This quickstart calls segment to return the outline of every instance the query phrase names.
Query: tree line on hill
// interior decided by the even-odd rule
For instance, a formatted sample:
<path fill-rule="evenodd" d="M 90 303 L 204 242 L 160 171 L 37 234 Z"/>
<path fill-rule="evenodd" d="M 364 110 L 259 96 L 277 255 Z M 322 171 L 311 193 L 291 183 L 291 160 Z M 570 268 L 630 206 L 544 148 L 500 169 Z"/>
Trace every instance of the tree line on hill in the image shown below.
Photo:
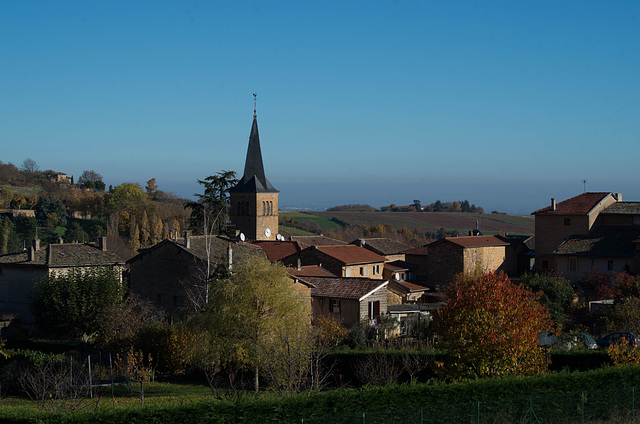
<path fill-rule="evenodd" d="M 101 236 L 109 236 L 111 248 L 119 247 L 121 256 L 128 258 L 140 248 L 152 245 L 174 233 L 180 233 L 187 228 L 189 212 L 185 207 L 187 201 L 173 194 L 159 190 L 155 178 L 151 178 L 144 188 L 138 183 L 127 182 L 107 189 L 101 175 L 93 170 L 85 170 L 75 184 L 72 177 L 57 179 L 51 177 L 62 174 L 54 171 L 40 171 L 34 160 L 26 159 L 20 168 L 10 163 L 0 163 L 0 209 L 35 210 L 35 215 L 14 213 L 5 213 L 0 219 L 0 254 L 16 251 L 30 245 L 36 236 L 46 244 L 62 239 L 66 242 L 94 241 Z"/>

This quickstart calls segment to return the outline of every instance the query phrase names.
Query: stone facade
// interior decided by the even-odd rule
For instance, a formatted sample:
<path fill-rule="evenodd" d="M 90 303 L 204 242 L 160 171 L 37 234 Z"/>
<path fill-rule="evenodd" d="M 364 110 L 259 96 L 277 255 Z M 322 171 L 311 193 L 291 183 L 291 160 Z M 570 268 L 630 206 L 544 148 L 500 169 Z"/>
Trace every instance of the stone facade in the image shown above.
<path fill-rule="evenodd" d="M 247 240 L 275 240 L 278 233 L 278 193 L 248 193 L 232 192 L 230 198 L 230 218 L 236 229 L 244 234 Z"/>

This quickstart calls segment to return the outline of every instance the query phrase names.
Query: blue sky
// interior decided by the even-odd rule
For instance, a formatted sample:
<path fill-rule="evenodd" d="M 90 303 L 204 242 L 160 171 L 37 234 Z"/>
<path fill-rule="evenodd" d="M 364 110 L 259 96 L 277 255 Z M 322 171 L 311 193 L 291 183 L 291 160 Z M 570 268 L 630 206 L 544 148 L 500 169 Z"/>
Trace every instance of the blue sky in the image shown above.
<path fill-rule="evenodd" d="M 466 199 L 487 209 L 525 214 L 548 205 L 551 197 L 564 199 L 583 192 L 583 178 L 589 191 L 622 192 L 625 200 L 640 200 L 640 185 L 635 172 L 640 152 L 640 3 L 636 1 L 493 1 L 489 2 L 377 1 L 245 1 L 241 2 L 101 1 L 0 1 L 0 161 L 18 165 L 32 157 L 41 167 L 77 176 L 89 168 L 102 174 L 107 185 L 156 179 L 160 189 L 188 197 L 201 190 L 196 181 L 223 169 L 242 173 L 253 112 L 253 93 L 258 93 L 258 122 L 267 177 L 280 192 L 280 207 L 323 208 L 348 203 L 366 203 L 376 206 Z"/>

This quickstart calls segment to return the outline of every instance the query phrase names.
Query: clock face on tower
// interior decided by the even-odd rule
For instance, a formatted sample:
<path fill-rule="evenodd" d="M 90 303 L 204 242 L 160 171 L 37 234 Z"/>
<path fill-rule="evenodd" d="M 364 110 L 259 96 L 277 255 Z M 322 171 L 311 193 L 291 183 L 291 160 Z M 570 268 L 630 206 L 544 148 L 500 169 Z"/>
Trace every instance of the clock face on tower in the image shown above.
<path fill-rule="evenodd" d="M 264 233 L 266 237 L 270 237 L 271 233 L 271 232 L 270 228 L 266 228 L 264 231 Z"/>

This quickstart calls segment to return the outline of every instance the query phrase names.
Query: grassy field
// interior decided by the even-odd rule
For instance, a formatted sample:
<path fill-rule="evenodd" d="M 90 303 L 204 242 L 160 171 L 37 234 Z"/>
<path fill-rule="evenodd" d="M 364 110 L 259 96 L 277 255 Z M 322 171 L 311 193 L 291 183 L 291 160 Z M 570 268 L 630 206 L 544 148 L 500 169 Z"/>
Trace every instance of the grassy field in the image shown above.
<path fill-rule="evenodd" d="M 495 234 L 499 231 L 505 231 L 509 234 L 533 235 L 534 231 L 534 218 L 530 216 L 501 215 L 439 212 L 357 212 L 340 211 L 332 212 L 327 211 L 319 212 L 284 212 L 280 211 L 279 215 L 293 218 L 297 221 L 312 220 L 316 222 L 323 232 L 328 232 L 336 230 L 346 225 L 364 225 L 369 227 L 380 224 L 397 228 L 404 227 L 422 233 L 429 232 L 433 233 L 442 228 L 448 231 L 458 230 L 461 234 L 465 234 L 470 230 L 477 227 L 485 234 Z"/>

